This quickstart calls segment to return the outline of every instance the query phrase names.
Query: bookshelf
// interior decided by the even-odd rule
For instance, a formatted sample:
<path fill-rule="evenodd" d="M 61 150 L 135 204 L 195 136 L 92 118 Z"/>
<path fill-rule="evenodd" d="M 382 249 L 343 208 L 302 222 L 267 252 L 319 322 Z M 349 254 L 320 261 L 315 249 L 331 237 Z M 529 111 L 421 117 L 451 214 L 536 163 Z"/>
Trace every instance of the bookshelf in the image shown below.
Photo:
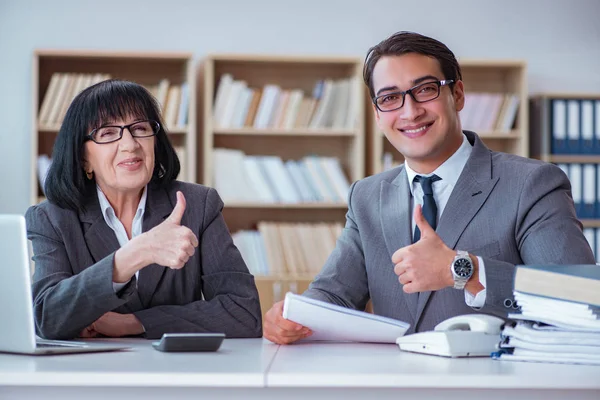
<path fill-rule="evenodd" d="M 580 93 L 540 93 L 531 98 L 531 116 L 530 120 L 531 148 L 532 157 L 556 164 L 565 172 L 571 181 L 573 198 L 578 216 L 583 225 L 585 233 L 598 260 L 600 260 L 600 94 Z"/>
<path fill-rule="evenodd" d="M 187 108 L 181 105 L 181 112 L 187 115 L 173 123 L 166 122 L 171 141 L 178 151 L 182 164 L 180 177 L 191 182 L 196 182 L 196 123 L 195 74 L 192 63 L 192 53 L 151 52 L 81 51 L 73 50 L 35 50 L 33 57 L 32 80 L 32 103 L 31 188 L 31 204 L 37 203 L 44 199 L 38 177 L 38 156 L 45 155 L 51 157 L 51 152 L 67 106 L 75 95 L 84 88 L 96 82 L 109 78 L 130 80 L 150 88 L 154 87 L 160 94 L 159 83 L 163 83 L 164 106 L 168 108 L 171 87 L 180 87 L 185 82 L 188 86 Z M 59 90 L 63 78 L 65 88 Z M 164 119 L 167 110 L 162 110 Z M 51 92 L 46 101 L 47 92 Z M 179 98 L 174 94 L 173 99 Z M 52 84 L 53 79 L 58 82 Z"/>
<path fill-rule="evenodd" d="M 266 221 L 281 224 L 276 230 L 288 229 L 292 224 L 314 224 L 311 229 L 327 229 L 324 224 L 344 224 L 347 207 L 345 195 L 330 199 L 309 200 L 305 198 L 289 201 L 280 199 L 261 201 L 229 198 L 221 172 L 227 169 L 246 170 L 240 164 L 221 162 L 220 149 L 235 150 L 244 160 L 266 156 L 279 157 L 283 163 L 295 162 L 308 164 L 307 157 L 325 158 L 336 159 L 348 184 L 364 177 L 364 98 L 361 78 L 362 62 L 360 58 L 243 55 L 217 54 L 207 57 L 198 70 L 198 113 L 201 132 L 197 150 L 202 159 L 197 172 L 203 183 L 217 188 L 225 203 L 223 214 L 232 234 L 244 230 L 254 230 Z M 289 271 L 289 260 L 286 269 L 269 264 L 270 271 L 266 274 L 256 274 L 263 314 L 288 291 L 303 292 L 314 277 L 314 270 Z M 267 118 L 262 114 L 261 107 L 268 109 L 270 90 L 277 90 Z M 300 238 L 294 233 L 296 240 L 285 251 L 294 251 L 302 247 Z M 243 180 L 228 193 L 240 193 Z M 335 115 L 329 121 L 319 120 L 319 115 Z M 294 92 L 301 92 L 299 99 L 293 100 Z M 327 113 L 318 111 L 328 103 Z M 245 114 L 239 115 L 233 110 L 244 110 Z M 338 100 L 344 98 L 346 103 L 335 102 L 336 95 Z M 327 96 L 327 85 L 333 88 Z M 243 171 L 247 179 L 251 172 Z M 304 106 L 312 103 L 310 111 Z M 290 240 L 280 236 L 280 241 Z M 258 93 L 259 99 L 251 100 Z M 310 259 L 305 253 L 301 258 Z"/>
<path fill-rule="evenodd" d="M 519 155 L 527 157 L 529 153 L 528 118 L 528 97 L 526 77 L 526 63 L 519 60 L 486 60 L 464 59 L 459 61 L 462 71 L 466 97 L 466 107 L 460 114 L 464 129 L 475 131 L 490 149 Z M 404 161 L 402 155 L 392 146 L 384 135 L 377 127 L 372 108 L 372 103 L 366 90 L 367 137 L 367 154 L 366 159 L 367 175 L 378 173 L 384 170 L 384 155 L 388 154 L 394 166 Z M 513 118 L 506 114 L 503 109 L 512 100 L 514 108 Z M 470 100 L 472 100 L 468 111 L 469 119 L 465 118 L 465 111 Z"/>

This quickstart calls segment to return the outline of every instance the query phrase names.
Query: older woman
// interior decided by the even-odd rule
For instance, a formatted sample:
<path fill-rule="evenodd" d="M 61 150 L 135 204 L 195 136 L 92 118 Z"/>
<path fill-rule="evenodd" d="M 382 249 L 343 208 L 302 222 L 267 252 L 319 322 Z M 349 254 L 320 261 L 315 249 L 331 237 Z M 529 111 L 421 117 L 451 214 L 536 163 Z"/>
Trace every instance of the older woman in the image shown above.
<path fill-rule="evenodd" d="M 262 333 L 260 307 L 255 283 L 233 242 L 221 213 L 223 203 L 215 190 L 204 186 L 175 181 L 181 167 L 162 123 L 156 101 L 142 86 L 127 81 L 109 80 L 86 89 L 75 98 L 68 110 L 54 146 L 53 162 L 46 179 L 45 190 L 48 200 L 29 209 L 26 214 L 28 233 L 33 245 L 35 268 L 33 283 L 35 321 L 38 333 L 45 338 L 67 339 L 77 337 L 144 335 L 148 338 L 156 338 L 167 332 L 223 332 L 229 337 L 260 337 Z"/>

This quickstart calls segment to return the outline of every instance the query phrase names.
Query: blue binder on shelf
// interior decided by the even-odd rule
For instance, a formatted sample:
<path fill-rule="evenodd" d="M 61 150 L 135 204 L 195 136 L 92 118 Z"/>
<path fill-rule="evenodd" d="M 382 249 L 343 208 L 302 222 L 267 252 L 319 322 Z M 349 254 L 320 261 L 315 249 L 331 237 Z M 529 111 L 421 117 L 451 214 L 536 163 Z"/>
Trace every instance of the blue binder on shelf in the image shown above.
<path fill-rule="evenodd" d="M 550 122 L 552 139 L 551 142 L 551 150 L 552 154 L 568 154 L 569 152 L 567 145 L 567 104 L 565 100 L 559 99 L 552 99 L 550 102 L 550 108 L 551 120 Z"/>
<path fill-rule="evenodd" d="M 581 213 L 580 217 L 584 219 L 592 219 L 596 217 L 597 192 L 596 185 L 597 181 L 596 176 L 597 164 L 582 164 L 582 200 Z"/>
<path fill-rule="evenodd" d="M 598 255 L 596 246 L 597 240 L 596 242 L 597 229 L 591 228 L 584 228 L 583 231 L 584 236 L 586 239 L 594 255 L 595 259 L 597 259 Z"/>
<path fill-rule="evenodd" d="M 581 153 L 586 154 L 593 154 L 595 150 L 594 125 L 594 110 L 595 102 L 592 100 L 582 100 L 580 104 L 581 110 L 580 116 L 581 118 L 581 136 L 580 147 Z"/>
<path fill-rule="evenodd" d="M 569 171 L 569 176 L 571 183 L 572 193 L 576 214 L 579 219 L 583 218 L 583 193 L 582 188 L 583 180 L 582 165 L 580 164 L 574 163 L 570 164 Z"/>
<path fill-rule="evenodd" d="M 582 154 L 582 150 L 580 146 L 581 136 L 581 112 L 580 101 L 571 99 L 567 101 L 567 145 L 566 145 L 568 153 L 573 154 Z"/>
<path fill-rule="evenodd" d="M 596 192 L 596 201 L 595 214 L 595 218 L 596 218 L 600 219 L 600 164 L 596 164 L 596 188 L 595 186 Z"/>
<path fill-rule="evenodd" d="M 596 227 L 595 232 L 595 239 L 596 241 L 595 248 L 597 252 L 596 255 L 596 262 L 600 264 L 600 229 Z"/>
<path fill-rule="evenodd" d="M 594 114 L 594 154 L 599 155 L 600 155 L 600 99 L 595 101 Z"/>

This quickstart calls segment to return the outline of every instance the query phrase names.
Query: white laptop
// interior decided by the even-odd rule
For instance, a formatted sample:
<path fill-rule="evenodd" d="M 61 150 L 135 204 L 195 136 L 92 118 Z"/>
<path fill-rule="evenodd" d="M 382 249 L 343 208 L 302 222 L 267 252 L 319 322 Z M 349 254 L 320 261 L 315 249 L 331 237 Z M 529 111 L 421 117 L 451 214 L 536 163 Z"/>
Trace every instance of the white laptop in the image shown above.
<path fill-rule="evenodd" d="M 0 352 L 18 353 L 35 355 L 111 351 L 125 349 L 125 346 L 116 346 L 104 343 L 77 342 L 46 340 L 36 338 L 34 324 L 28 242 L 27 243 L 25 218 L 20 215 L 0 215 L 0 301 Z"/>

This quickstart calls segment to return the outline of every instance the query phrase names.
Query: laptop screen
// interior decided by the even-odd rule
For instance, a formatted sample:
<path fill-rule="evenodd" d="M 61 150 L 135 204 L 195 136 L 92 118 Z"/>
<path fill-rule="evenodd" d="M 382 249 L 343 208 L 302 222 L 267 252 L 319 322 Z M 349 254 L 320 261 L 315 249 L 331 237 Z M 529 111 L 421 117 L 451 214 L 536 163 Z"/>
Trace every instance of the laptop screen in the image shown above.
<path fill-rule="evenodd" d="M 0 350 L 22 352 L 30 352 L 35 350 L 35 334 L 33 318 L 31 281 L 29 257 L 29 250 L 26 233 L 26 226 L 24 217 L 20 215 L 0 215 L 0 246 L 2 278 L 0 282 L 0 321 L 6 322 L 0 330 Z"/>

